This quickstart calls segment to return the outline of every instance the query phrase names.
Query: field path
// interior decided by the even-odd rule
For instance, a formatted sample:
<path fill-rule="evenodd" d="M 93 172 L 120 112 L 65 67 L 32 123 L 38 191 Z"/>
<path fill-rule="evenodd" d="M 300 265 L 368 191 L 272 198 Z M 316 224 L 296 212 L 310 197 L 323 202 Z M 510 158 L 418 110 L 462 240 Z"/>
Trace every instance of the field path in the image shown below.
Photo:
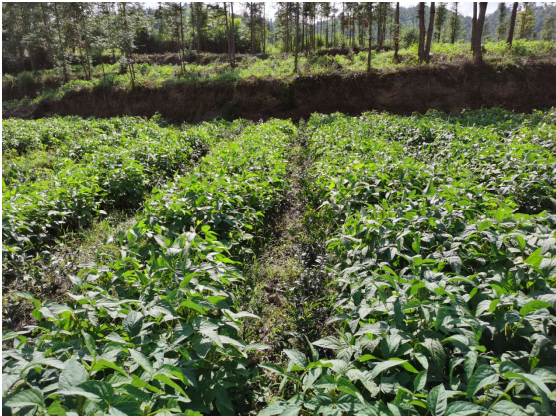
<path fill-rule="evenodd" d="M 290 188 L 279 216 L 272 224 L 268 237 L 268 244 L 266 248 L 248 268 L 245 274 L 247 281 L 243 292 L 242 308 L 258 315 L 262 319 L 245 322 L 244 337 L 249 342 L 253 341 L 266 344 L 271 349 L 264 352 L 265 361 L 279 362 L 281 351 L 285 348 L 306 348 L 305 336 L 312 341 L 320 338 L 325 321 L 328 316 L 328 302 L 324 299 L 325 293 L 324 283 L 325 279 L 323 258 L 316 245 L 311 243 L 304 222 L 306 206 L 303 187 L 306 180 L 306 174 L 313 161 L 307 156 L 304 132 L 304 124 L 300 123 L 297 137 L 293 137 L 288 174 Z"/>

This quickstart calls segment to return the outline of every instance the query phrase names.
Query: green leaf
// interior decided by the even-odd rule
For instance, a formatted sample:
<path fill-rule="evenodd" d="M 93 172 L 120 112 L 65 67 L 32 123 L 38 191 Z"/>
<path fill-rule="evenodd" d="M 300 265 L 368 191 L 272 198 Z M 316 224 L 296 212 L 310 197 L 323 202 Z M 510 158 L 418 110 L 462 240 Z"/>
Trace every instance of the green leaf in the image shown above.
<path fill-rule="evenodd" d="M 84 397 L 94 402 L 100 402 L 102 401 L 109 404 L 114 394 L 114 391 L 110 384 L 100 381 L 88 381 L 78 386 L 61 389 L 57 392 L 60 394 L 67 395 L 75 395 Z"/>
<path fill-rule="evenodd" d="M 276 373 L 282 375 L 286 375 L 286 373 L 285 369 L 278 365 L 271 363 L 261 363 L 263 364 L 259 364 L 259 366 L 268 370 Z"/>
<path fill-rule="evenodd" d="M 235 412 L 227 391 L 223 386 L 217 385 L 214 388 L 214 393 L 216 400 L 216 406 L 218 410 L 219 415 L 226 416 L 235 416 Z"/>
<path fill-rule="evenodd" d="M 205 315 L 206 314 L 203 308 L 190 300 L 185 300 L 180 303 L 180 306 L 190 308 L 188 309 L 192 309 L 203 315 Z"/>
<path fill-rule="evenodd" d="M 6 395 L 6 394 L 12 387 L 16 382 L 20 380 L 20 376 L 15 374 L 11 374 L 7 375 L 6 373 L 2 374 L 2 396 Z"/>
<path fill-rule="evenodd" d="M 539 266 L 544 278 L 548 279 L 556 277 L 556 258 L 543 258 Z"/>
<path fill-rule="evenodd" d="M 109 368 L 114 370 L 126 376 L 128 375 L 126 371 L 114 363 L 108 361 L 104 359 L 101 359 L 96 362 L 92 368 L 93 371 L 100 371 L 104 369 L 105 368 Z"/>
<path fill-rule="evenodd" d="M 529 264 L 535 267 L 538 267 L 541 263 L 543 256 L 541 255 L 542 247 L 540 247 L 532 253 L 524 262 L 524 263 Z"/>
<path fill-rule="evenodd" d="M 143 416 L 140 405 L 136 402 L 129 399 L 116 403 L 111 406 L 108 413 L 113 416 Z"/>
<path fill-rule="evenodd" d="M 270 371 L 274 372 L 301 383 L 301 380 L 297 377 L 293 375 L 286 372 L 283 368 L 278 365 L 270 363 L 262 363 L 264 364 L 259 364 L 259 366 Z"/>
<path fill-rule="evenodd" d="M 142 402 L 146 402 L 150 400 L 151 400 L 151 396 L 149 394 L 134 386 L 129 384 L 127 384 L 117 388 L 118 390 L 122 390 L 124 391 L 129 395 Z"/>
<path fill-rule="evenodd" d="M 492 408 L 488 413 L 488 416 L 527 416 L 527 414 L 522 407 L 510 401 L 502 400 L 495 404 Z"/>
<path fill-rule="evenodd" d="M 461 273 L 462 263 L 462 261 L 460 257 L 456 255 L 451 255 L 446 258 L 453 272 L 459 274 Z"/>
<path fill-rule="evenodd" d="M 345 346 L 340 340 L 332 336 L 328 336 L 324 338 L 315 342 L 313 342 L 313 345 L 318 346 L 324 348 L 331 349 L 335 350 L 344 348 Z"/>
<path fill-rule="evenodd" d="M 478 405 L 473 403 L 460 401 L 456 401 L 449 404 L 446 412 L 446 416 L 467 416 L 482 412 L 486 409 Z"/>
<path fill-rule="evenodd" d="M 154 374 L 154 370 L 151 363 L 150 362 L 146 356 L 139 352 L 135 350 L 131 349 L 129 349 L 130 354 L 133 360 L 138 364 L 148 373 L 152 376 Z"/>
<path fill-rule="evenodd" d="M 415 377 L 414 382 L 414 392 L 418 392 L 424 389 L 426 385 L 427 379 L 427 370 L 426 370 L 419 372 L 419 374 Z"/>
<path fill-rule="evenodd" d="M 363 397 L 358 389 L 348 380 L 342 377 L 340 377 L 337 382 L 337 390 L 348 394 L 358 398 L 359 399 L 361 403 L 365 403 Z"/>
<path fill-rule="evenodd" d="M 479 366 L 469 381 L 468 386 L 467 393 L 467 397 L 471 398 L 482 388 L 495 383 L 499 380 L 499 376 L 495 369 L 485 364 Z"/>
<path fill-rule="evenodd" d="M 384 361 L 379 363 L 372 369 L 370 378 L 372 379 L 376 378 L 379 374 L 388 369 L 397 366 L 401 365 L 407 362 L 406 360 L 387 360 L 389 361 Z"/>
<path fill-rule="evenodd" d="M 142 329 L 143 323 L 143 315 L 135 311 L 131 311 L 126 317 L 123 322 L 123 326 L 126 333 L 129 337 L 131 339 L 138 335 Z"/>
<path fill-rule="evenodd" d="M 279 401 L 275 401 L 258 413 L 258 416 L 271 416 L 278 415 L 297 416 L 300 410 L 300 406 L 292 405 Z"/>
<path fill-rule="evenodd" d="M 54 416 L 55 415 L 67 416 L 66 408 L 65 410 L 63 407 L 56 403 L 52 403 L 48 408 L 48 412 L 47 410 L 48 415 Z"/>
<path fill-rule="evenodd" d="M 332 376 L 328 375 L 323 375 L 315 384 L 315 386 L 322 389 L 334 389 L 338 386 L 335 380 Z"/>
<path fill-rule="evenodd" d="M 547 308 L 552 306 L 550 303 L 539 300 L 534 300 L 527 302 L 520 310 L 520 315 L 524 317 L 531 313 L 536 311 L 540 309 Z"/>
<path fill-rule="evenodd" d="M 308 363 L 306 356 L 302 353 L 298 351 L 290 349 L 284 349 L 283 351 L 290 359 L 294 364 L 304 369 L 307 367 Z"/>
<path fill-rule="evenodd" d="M 426 348 L 430 354 L 432 361 L 437 368 L 443 372 L 445 367 L 446 359 L 446 354 L 444 348 L 439 340 L 432 338 L 427 338 L 421 345 Z"/>
<path fill-rule="evenodd" d="M 189 397 L 181 387 L 166 375 L 164 374 L 159 373 L 154 376 L 153 379 L 159 380 L 163 382 L 165 384 L 173 388 L 182 394 L 182 395 L 188 402 L 189 400 L 190 402 Z"/>
<path fill-rule="evenodd" d="M 33 388 L 21 391 L 10 398 L 5 404 L 10 407 L 18 407 L 31 406 L 38 407 L 42 409 L 46 409 L 46 406 L 42 392 L 40 390 Z"/>
<path fill-rule="evenodd" d="M 65 389 L 76 386 L 80 385 L 88 380 L 88 372 L 82 364 L 78 362 L 76 358 L 72 357 L 71 359 L 66 362 L 66 366 L 64 370 L 60 373 L 59 382 L 59 389 Z"/>
<path fill-rule="evenodd" d="M 96 360 L 97 356 L 96 346 L 94 338 L 88 333 L 82 330 L 82 334 L 84 338 L 85 344 L 90 353 L 95 360 Z"/>
<path fill-rule="evenodd" d="M 525 381 L 530 388 L 537 394 L 541 395 L 541 392 L 549 396 L 551 395 L 551 392 L 541 378 L 537 376 L 530 374 L 526 374 L 511 372 L 506 372 L 503 377 L 510 378 L 517 378 Z"/>
<path fill-rule="evenodd" d="M 447 405 L 447 397 L 446 392 L 443 385 L 441 384 L 430 390 L 427 399 L 427 404 L 428 408 L 434 416 L 443 416 L 446 411 Z"/>

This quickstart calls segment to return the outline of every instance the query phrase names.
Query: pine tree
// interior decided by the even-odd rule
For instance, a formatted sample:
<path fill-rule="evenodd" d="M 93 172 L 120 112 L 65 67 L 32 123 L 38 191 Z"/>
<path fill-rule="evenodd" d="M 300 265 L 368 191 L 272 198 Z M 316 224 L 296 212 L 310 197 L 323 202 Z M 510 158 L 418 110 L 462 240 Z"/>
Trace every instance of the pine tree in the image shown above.
<path fill-rule="evenodd" d="M 508 23 L 509 23 L 507 19 L 508 15 L 508 10 L 504 2 L 500 2 L 498 6 L 498 26 L 496 30 L 496 37 L 499 42 L 507 37 L 508 27 Z"/>
<path fill-rule="evenodd" d="M 448 15 L 448 10 L 446 6 L 447 3 L 441 2 L 436 10 L 435 26 L 436 34 L 436 41 L 440 44 L 443 29 L 447 19 Z"/>
<path fill-rule="evenodd" d="M 458 9 L 459 3 L 454 1 L 452 8 L 452 12 L 450 16 L 449 23 L 450 40 L 453 45 L 461 32 L 461 18 L 458 13 Z"/>
<path fill-rule="evenodd" d="M 533 39 L 534 35 L 534 31 L 535 25 L 532 5 L 529 3 L 525 3 L 525 9 L 518 13 L 519 39 L 524 39 L 529 40 Z"/>
<path fill-rule="evenodd" d="M 543 24 L 541 32 L 541 40 L 549 42 L 555 41 L 556 27 L 556 14 L 551 12 L 546 18 Z"/>

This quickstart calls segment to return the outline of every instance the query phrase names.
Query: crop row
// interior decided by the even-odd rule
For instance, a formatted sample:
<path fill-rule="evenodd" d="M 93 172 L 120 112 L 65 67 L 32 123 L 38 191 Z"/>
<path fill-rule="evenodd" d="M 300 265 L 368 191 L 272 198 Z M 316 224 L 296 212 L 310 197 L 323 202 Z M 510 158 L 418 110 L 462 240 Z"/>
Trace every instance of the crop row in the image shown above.
<path fill-rule="evenodd" d="M 93 133 L 83 134 L 60 144 L 55 150 L 53 165 L 44 175 L 18 169 L 16 160 L 10 167 L 10 181 L 4 181 L 3 194 L 3 259 L 23 259 L 28 248 L 35 251 L 45 244 L 50 244 L 61 234 L 86 226 L 96 216 L 111 210 L 120 210 L 140 207 L 146 195 L 155 187 L 174 175 L 188 171 L 199 157 L 218 141 L 241 131 L 242 123 L 206 124 L 180 131 L 160 127 L 152 121 L 141 124 L 125 119 L 113 119 L 109 121 L 82 121 L 74 131 L 77 135 L 83 126 L 87 126 Z M 129 130 L 100 133 L 105 125 L 116 126 L 128 126 Z M 73 119 L 60 119 L 53 123 L 59 126 L 73 124 Z M 27 122 L 27 134 L 33 131 L 33 122 Z M 4 126 L 5 131 L 11 131 L 9 126 Z M 22 157 L 29 157 L 35 151 Z"/>
<path fill-rule="evenodd" d="M 314 164 L 305 187 L 311 205 L 306 220 L 308 229 L 326 239 L 335 293 L 329 323 L 338 332 L 310 344 L 307 352 L 284 350 L 288 365 L 262 364 L 264 368 L 279 375 L 285 398 L 278 398 L 258 415 L 297 414 L 303 410 L 312 414 L 368 414 L 497 415 L 554 414 L 556 373 L 554 336 L 556 332 L 556 225 L 554 140 L 556 131 L 551 112 L 520 121 L 507 114 L 485 111 L 487 118 L 478 126 L 466 126 L 440 115 L 405 117 L 371 114 L 354 119 L 343 115 L 313 116 L 306 129 Z"/>
<path fill-rule="evenodd" d="M 241 320 L 252 315 L 237 310 L 232 287 L 243 280 L 235 266 L 236 260 L 253 246 L 253 236 L 261 232 L 271 213 L 283 198 L 286 188 L 287 147 L 296 130 L 290 122 L 272 121 L 259 126 L 247 127 L 237 139 L 214 147 L 199 163 L 192 172 L 155 191 L 133 227 L 115 238 L 115 242 L 101 249 L 104 263 L 88 268 L 72 279 L 75 285 L 66 304 L 34 300 L 37 324 L 31 337 L 26 333 L 4 334 L 3 343 L 13 342 L 13 348 L 3 352 L 3 389 L 5 405 L 18 413 L 65 414 L 71 411 L 80 414 L 102 413 L 133 415 L 176 412 L 191 415 L 203 413 L 235 414 L 233 410 L 247 405 L 249 386 L 258 370 L 250 365 L 247 352 L 264 348 L 257 344 L 247 345 L 240 337 Z"/>
<path fill-rule="evenodd" d="M 124 132 L 134 128 L 145 126 L 145 120 L 140 117 L 127 117 L 107 119 L 89 120 L 78 117 L 55 117 L 36 120 L 28 120 L 13 118 L 2 121 L 2 153 L 14 153 L 21 155 L 29 151 L 54 147 L 62 143 L 69 143 L 82 136 L 106 134 L 117 132 Z"/>
<path fill-rule="evenodd" d="M 128 117 L 105 119 L 91 119 L 85 120 L 72 117 L 32 120 L 8 119 L 3 124 L 4 145 L 3 178 L 8 185 L 13 182 L 22 183 L 48 177 L 64 168 L 67 159 L 80 163 L 90 163 L 125 149 L 135 159 L 152 171 L 158 170 L 166 176 L 172 176 L 183 164 L 176 149 L 177 144 L 185 144 L 184 152 L 189 149 L 191 158 L 197 159 L 206 153 L 207 147 L 241 129 L 244 123 L 240 121 L 231 124 L 223 121 L 206 123 L 194 126 L 182 126 L 181 130 L 164 127 L 159 117 L 154 117 L 149 120 L 138 117 Z M 28 143 L 27 151 L 20 153 L 16 150 L 20 143 Z"/>

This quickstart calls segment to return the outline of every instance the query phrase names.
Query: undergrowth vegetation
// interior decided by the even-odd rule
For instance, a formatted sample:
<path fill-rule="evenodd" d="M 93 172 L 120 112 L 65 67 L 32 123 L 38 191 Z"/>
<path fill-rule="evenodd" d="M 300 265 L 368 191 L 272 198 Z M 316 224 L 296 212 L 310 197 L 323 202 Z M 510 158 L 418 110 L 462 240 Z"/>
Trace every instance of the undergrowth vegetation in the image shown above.
<path fill-rule="evenodd" d="M 294 57 L 286 54 L 275 54 L 263 59 L 248 55 L 244 55 L 237 68 L 231 69 L 226 56 L 205 65 L 187 64 L 185 73 L 181 73 L 179 65 L 164 65 L 144 63 L 136 64 L 135 85 L 140 88 L 159 88 L 165 85 L 247 80 L 261 78 L 290 79 L 294 77 Z M 8 74 L 3 76 L 3 91 L 18 90 L 27 97 L 18 100 L 3 101 L 3 110 L 9 110 L 18 106 L 36 103 L 44 99 L 61 99 L 67 92 L 74 91 L 113 88 L 128 90 L 132 87 L 131 76 L 127 74 L 120 74 L 120 64 L 104 65 L 104 74 L 100 65 L 93 68 L 93 78 L 87 81 L 80 66 L 76 66 L 73 77 L 70 81 L 62 85 L 63 76 L 58 70 L 48 70 L 32 72 L 27 71 L 14 76 Z M 511 49 L 503 42 L 488 42 L 484 44 L 485 49 L 484 58 L 486 63 L 499 66 L 524 64 L 527 59 L 553 61 L 556 51 L 556 45 L 551 42 L 518 40 L 514 43 Z M 368 51 L 356 53 L 352 51 L 346 55 L 320 56 L 312 54 L 299 57 L 299 75 L 314 75 L 331 73 L 366 72 Z M 411 45 L 406 48 L 400 48 L 398 61 L 394 60 L 394 51 L 372 51 L 372 68 L 376 70 L 394 70 L 419 64 L 417 56 L 417 45 Z M 468 43 L 445 44 L 433 43 L 431 51 L 431 63 L 460 65 L 471 61 L 472 55 Z M 33 85 L 36 93 L 28 92 Z"/>
<path fill-rule="evenodd" d="M 14 279 L 21 279 L 38 248 L 54 229 L 64 229 L 49 206 L 78 177 L 108 178 L 126 165 L 119 155 L 126 154 L 142 173 L 119 198 L 104 178 L 95 182 L 102 196 L 89 212 L 114 211 L 134 200 L 139 211 L 132 221 L 98 246 L 91 261 L 67 277 L 73 284 L 67 296 L 48 300 L 29 290 L 10 294 L 32 304 L 33 325 L 3 332 L 3 411 L 21 414 L 139 414 L 380 415 L 551 415 L 556 411 L 556 114 L 554 110 L 524 115 L 496 109 L 464 112 L 456 116 L 435 112 L 407 117 L 371 112 L 358 117 L 316 114 L 298 126 L 284 120 L 255 124 L 218 122 L 182 128 L 161 127 L 162 120 L 118 119 L 108 121 L 69 119 L 4 122 L 5 156 L 3 253 Z M 246 325 L 273 302 L 271 321 L 277 325 L 266 346 Z M 262 292 L 247 293 L 252 269 L 260 279 L 272 276 Z M 304 297 L 263 293 L 290 281 L 284 292 L 304 291 Z M 316 306 L 328 316 L 325 325 L 307 320 Z M 302 311 L 282 326 L 280 312 L 294 315 L 291 299 Z M 304 262 L 292 257 L 301 250 L 320 254 Z M 272 240 L 271 227 L 294 227 L 280 230 L 284 245 Z M 78 222 L 81 210 L 63 220 Z M 302 269 L 315 266 L 318 256 L 318 273 Z"/>

